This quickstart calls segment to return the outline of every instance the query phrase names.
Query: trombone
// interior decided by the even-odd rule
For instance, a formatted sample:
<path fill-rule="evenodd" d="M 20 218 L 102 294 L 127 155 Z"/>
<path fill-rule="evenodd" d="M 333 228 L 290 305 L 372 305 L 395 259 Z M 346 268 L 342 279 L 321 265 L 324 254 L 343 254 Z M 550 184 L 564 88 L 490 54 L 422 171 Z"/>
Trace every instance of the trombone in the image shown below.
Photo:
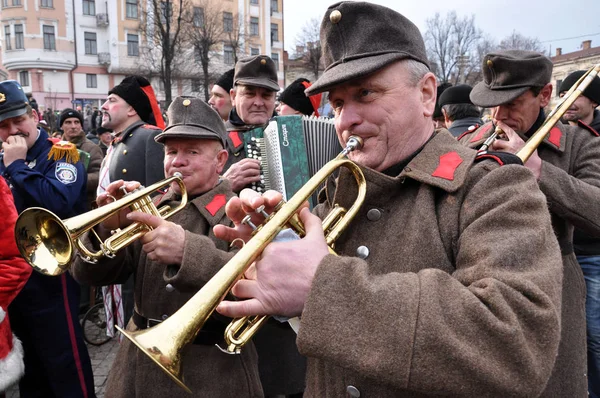
<path fill-rule="evenodd" d="M 180 173 L 176 172 L 174 176 L 158 182 L 146 188 L 141 187 L 118 200 L 99 208 L 68 219 L 62 220 L 52 212 L 43 208 L 35 207 L 24 210 L 18 217 L 15 227 L 15 236 L 18 248 L 22 256 L 36 271 L 49 276 L 57 276 L 67 271 L 77 249 L 80 255 L 86 262 L 95 263 L 104 256 L 112 258 L 117 251 L 127 246 L 148 232 L 152 228 L 142 223 L 133 223 L 123 229 L 112 230 L 112 235 L 103 242 L 92 228 L 127 207 L 134 211 L 140 211 L 155 215 L 165 219 L 175 214 L 184 208 L 187 202 L 187 192 Z M 157 210 L 149 195 L 165 186 L 169 185 L 175 181 L 181 189 L 181 203 L 173 209 L 166 205 Z M 100 250 L 92 251 L 81 242 L 80 238 L 86 231 L 91 231 L 99 242 Z"/>
<path fill-rule="evenodd" d="M 548 115 L 542 125 L 527 141 L 524 147 L 519 150 L 516 154 L 524 164 L 543 141 L 547 135 L 565 113 L 582 93 L 592 82 L 594 78 L 600 74 L 600 63 L 592 67 L 572 86 Z M 505 133 L 497 126 L 494 131 L 483 143 L 478 152 L 485 152 L 497 137 L 501 136 Z"/>
<path fill-rule="evenodd" d="M 341 167 L 349 168 L 358 184 L 358 193 L 355 201 L 349 210 L 336 205 L 323 223 L 327 243 L 331 252 L 335 242 L 357 214 L 366 196 L 366 181 L 360 167 L 345 157 L 349 152 L 362 147 L 362 140 L 358 137 L 351 136 L 343 152 L 324 166 L 286 203 L 281 202 L 263 224 L 256 229 L 254 235 L 200 290 L 174 314 L 156 326 L 141 331 L 129 332 L 116 327 L 123 335 L 129 339 L 149 357 L 181 387 L 191 393 L 182 380 L 182 361 L 181 352 L 184 347 L 191 342 L 225 296 L 248 268 L 282 229 L 298 225 L 297 234 L 303 236 L 303 228 L 296 213 L 320 185 L 334 172 Z M 235 319 L 228 329 L 233 333 L 228 343 L 227 351 L 238 354 L 242 346 L 247 343 L 267 317 L 262 315 Z M 246 326 L 246 330 L 240 331 Z"/>

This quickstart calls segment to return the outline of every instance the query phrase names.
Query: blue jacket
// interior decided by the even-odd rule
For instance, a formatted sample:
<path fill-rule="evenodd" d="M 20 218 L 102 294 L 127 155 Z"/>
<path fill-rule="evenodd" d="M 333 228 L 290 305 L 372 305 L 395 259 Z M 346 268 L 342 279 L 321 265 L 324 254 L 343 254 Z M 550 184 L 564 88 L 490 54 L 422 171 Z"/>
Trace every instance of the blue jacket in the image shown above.
<path fill-rule="evenodd" d="M 56 160 L 48 159 L 48 155 L 53 144 L 50 140 L 45 130 L 41 129 L 36 143 L 28 150 L 25 160 L 15 160 L 8 167 L 4 167 L 3 154 L 0 154 L 0 174 L 6 179 L 13 193 L 16 208 L 19 213 L 30 207 L 41 207 L 49 210 L 62 219 L 71 217 L 84 212 L 86 203 L 86 191 L 87 175 L 83 163 L 79 161 L 75 164 L 68 163 L 63 159 Z"/>

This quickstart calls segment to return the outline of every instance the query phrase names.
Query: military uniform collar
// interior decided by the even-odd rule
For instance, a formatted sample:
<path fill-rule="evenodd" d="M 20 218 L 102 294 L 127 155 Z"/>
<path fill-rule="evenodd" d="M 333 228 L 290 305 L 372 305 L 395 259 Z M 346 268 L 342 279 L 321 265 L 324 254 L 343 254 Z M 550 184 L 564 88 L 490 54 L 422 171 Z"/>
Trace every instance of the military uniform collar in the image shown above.
<path fill-rule="evenodd" d="M 236 195 L 231 191 L 231 186 L 228 180 L 224 179 L 220 181 L 220 183 L 211 190 L 194 198 L 190 201 L 190 205 L 196 206 L 196 208 L 209 223 L 212 226 L 217 225 L 221 219 L 225 216 L 225 205 L 228 200 Z M 175 200 L 180 201 L 179 196 L 175 194 L 172 190 L 168 190 L 158 201 L 157 207 L 161 206 L 163 203 Z"/>
<path fill-rule="evenodd" d="M 145 122 L 141 120 L 140 120 L 133 123 L 123 130 L 122 132 L 114 134 L 114 140 L 118 142 L 125 140 L 130 134 L 136 128 L 145 124 Z"/>
<path fill-rule="evenodd" d="M 37 158 L 48 146 L 48 139 L 49 137 L 47 133 L 42 127 L 38 129 L 39 134 L 37 139 L 33 146 L 27 151 L 26 158 L 26 163 L 30 162 Z"/>

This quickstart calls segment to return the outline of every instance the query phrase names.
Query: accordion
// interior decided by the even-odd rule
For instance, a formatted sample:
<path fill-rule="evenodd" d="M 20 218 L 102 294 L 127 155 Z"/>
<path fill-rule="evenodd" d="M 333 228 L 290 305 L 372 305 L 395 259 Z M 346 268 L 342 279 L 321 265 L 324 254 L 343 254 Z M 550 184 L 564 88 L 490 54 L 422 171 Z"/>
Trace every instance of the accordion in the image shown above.
<path fill-rule="evenodd" d="M 268 126 L 245 132 L 244 137 L 247 158 L 259 159 L 261 166 L 261 181 L 252 185 L 252 189 L 260 192 L 271 189 L 279 191 L 285 200 L 291 197 L 320 169 L 329 161 L 335 158 L 342 150 L 336 134 L 335 127 L 332 119 L 302 116 L 278 116 L 269 122 Z M 313 196 L 311 205 L 316 204 L 316 192 Z"/>

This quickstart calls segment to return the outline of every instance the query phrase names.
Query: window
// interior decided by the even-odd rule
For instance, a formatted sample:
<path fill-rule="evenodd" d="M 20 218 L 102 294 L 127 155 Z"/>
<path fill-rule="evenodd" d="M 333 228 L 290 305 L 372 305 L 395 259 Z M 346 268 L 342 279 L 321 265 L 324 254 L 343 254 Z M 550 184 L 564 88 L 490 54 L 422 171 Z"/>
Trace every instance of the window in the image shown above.
<path fill-rule="evenodd" d="M 200 79 L 192 79 L 191 81 L 192 87 L 192 91 L 194 92 L 198 92 L 202 91 L 202 84 Z"/>
<path fill-rule="evenodd" d="M 22 87 L 23 86 L 29 86 L 29 75 L 28 71 L 20 71 L 19 74 L 19 81 Z"/>
<path fill-rule="evenodd" d="M 200 7 L 194 7 L 193 10 L 193 23 L 194 27 L 203 27 L 204 25 L 204 9 Z"/>
<path fill-rule="evenodd" d="M 259 4 L 259 0 L 250 0 L 250 4 Z"/>
<path fill-rule="evenodd" d="M 12 5 L 15 6 L 20 6 L 21 4 L 21 0 L 12 0 Z"/>
<path fill-rule="evenodd" d="M 233 14 L 229 12 L 223 12 L 223 28 L 224 32 L 232 32 L 233 30 Z"/>
<path fill-rule="evenodd" d="M 271 11 L 274 12 L 278 12 L 278 0 L 271 0 Z"/>
<path fill-rule="evenodd" d="M 274 61 L 277 72 L 279 69 L 279 54 L 277 53 L 272 53 L 271 56 L 272 60 Z"/>
<path fill-rule="evenodd" d="M 259 55 L 260 53 L 258 48 L 251 48 L 250 51 L 250 55 L 253 56 Z"/>
<path fill-rule="evenodd" d="M 2 6 L 4 7 L 8 7 L 8 0 L 2 0 Z"/>
<path fill-rule="evenodd" d="M 95 15 L 95 0 L 83 0 L 83 14 L 86 15 Z"/>
<path fill-rule="evenodd" d="M 51 8 L 53 8 L 53 0 L 40 0 L 40 7 Z"/>
<path fill-rule="evenodd" d="M 560 92 L 559 90 L 563 80 L 561 79 L 560 79 L 556 81 L 556 96 L 559 97 L 560 97 Z"/>
<path fill-rule="evenodd" d="M 279 40 L 278 28 L 278 24 L 272 23 L 271 24 L 271 42 L 278 42 Z"/>
<path fill-rule="evenodd" d="M 127 34 L 127 42 L 128 56 L 139 56 L 139 39 L 138 35 L 132 34 Z"/>
<path fill-rule="evenodd" d="M 250 20 L 250 34 L 253 36 L 258 36 L 259 34 L 259 18 L 257 17 L 251 17 Z"/>
<path fill-rule="evenodd" d="M 14 26 L 15 40 L 15 49 L 24 49 L 24 38 L 23 25 L 21 24 L 15 24 Z"/>
<path fill-rule="evenodd" d="M 11 36 L 10 25 L 5 25 L 4 29 L 5 33 L 5 43 L 4 41 L 5 49 L 7 50 L 11 50 Z"/>
<path fill-rule="evenodd" d="M 228 65 L 232 65 L 236 62 L 234 62 L 233 49 L 232 47 L 228 45 L 224 45 L 224 63 Z"/>
<path fill-rule="evenodd" d="M 194 58 L 195 62 L 200 63 L 201 63 L 202 57 L 201 51 L 201 47 L 197 46 L 194 46 Z"/>
<path fill-rule="evenodd" d="M 126 0 L 126 18 L 138 19 L 138 7 L 137 0 Z"/>
<path fill-rule="evenodd" d="M 167 2 L 163 1 L 160 5 L 161 10 L 160 13 L 161 23 L 166 25 L 167 19 L 170 21 L 173 14 L 173 5 L 171 2 Z"/>
<path fill-rule="evenodd" d="M 86 87 L 89 88 L 97 88 L 97 75 L 95 74 L 86 74 Z"/>
<path fill-rule="evenodd" d="M 97 53 L 97 46 L 96 33 L 92 32 L 84 32 L 85 50 L 85 54 L 92 55 L 96 55 Z"/>
<path fill-rule="evenodd" d="M 43 25 L 43 33 L 44 49 L 47 50 L 56 50 L 55 41 L 55 37 L 54 26 L 48 25 Z"/>

